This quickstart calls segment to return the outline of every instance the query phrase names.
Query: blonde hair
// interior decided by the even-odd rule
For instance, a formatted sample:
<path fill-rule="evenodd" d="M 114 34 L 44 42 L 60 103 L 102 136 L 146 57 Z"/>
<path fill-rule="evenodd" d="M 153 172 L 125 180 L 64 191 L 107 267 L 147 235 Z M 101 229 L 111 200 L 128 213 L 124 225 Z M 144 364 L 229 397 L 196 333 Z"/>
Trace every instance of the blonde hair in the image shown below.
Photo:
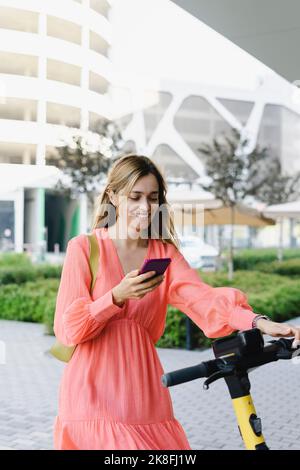
<path fill-rule="evenodd" d="M 159 188 L 159 206 L 164 205 L 167 214 L 161 219 L 166 223 L 163 228 L 159 223 L 159 230 L 155 236 L 164 243 L 168 243 L 172 244 L 179 250 L 179 241 L 175 230 L 173 218 L 169 205 L 166 199 L 167 184 L 163 176 L 153 161 L 149 157 L 132 154 L 119 157 L 113 164 L 108 173 L 108 177 L 106 185 L 102 192 L 96 199 L 93 217 L 92 229 L 110 226 L 109 220 L 107 223 L 107 205 L 109 204 L 113 206 L 107 192 L 111 190 L 117 193 L 121 191 L 128 195 L 139 178 L 153 173 L 157 180 Z M 148 237 L 151 232 L 151 222 L 148 228 Z M 167 238 L 163 238 L 162 229 L 164 234 L 167 234 Z"/>

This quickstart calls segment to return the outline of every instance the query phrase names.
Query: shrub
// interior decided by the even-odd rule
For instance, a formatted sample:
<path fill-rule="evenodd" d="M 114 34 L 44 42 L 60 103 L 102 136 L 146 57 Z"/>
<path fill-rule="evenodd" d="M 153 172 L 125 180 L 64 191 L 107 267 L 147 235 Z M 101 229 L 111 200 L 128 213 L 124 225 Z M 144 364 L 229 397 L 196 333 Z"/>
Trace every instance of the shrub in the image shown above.
<path fill-rule="evenodd" d="M 300 297 L 299 280 L 276 274 L 272 274 L 255 271 L 236 271 L 233 282 L 228 281 L 226 273 L 205 273 L 199 272 L 199 277 L 206 283 L 214 287 L 223 286 L 231 286 L 239 289 L 246 293 L 249 303 L 252 307 L 254 312 L 267 314 L 275 321 L 283 321 L 299 315 L 300 311 Z M 53 335 L 53 324 L 56 300 L 59 284 L 59 279 L 51 278 L 35 278 L 37 279 L 13 284 L 3 284 L 0 288 L 0 318 L 33 322 L 40 322 L 44 323 L 49 333 Z M 156 344 L 157 347 L 186 348 L 186 314 L 169 305 L 167 313 L 165 332 Z M 209 347 L 214 339 L 207 338 L 197 325 L 196 326 L 192 321 L 192 343 L 195 348 Z M 48 276 L 50 271 L 46 270 Z"/>
<path fill-rule="evenodd" d="M 286 277 L 275 274 L 271 274 L 254 271 L 237 271 L 234 276 L 234 280 L 229 282 L 225 274 L 201 273 L 200 276 L 204 282 L 214 286 L 231 286 L 240 289 L 247 295 L 249 303 L 255 312 L 266 314 L 272 317 L 276 321 L 286 320 L 300 313 L 300 291 L 299 280 Z"/>
<path fill-rule="evenodd" d="M 186 334 L 185 316 L 178 310 L 169 305 L 168 309 L 168 313 L 166 321 L 166 325 L 165 330 L 163 335 L 156 344 L 157 347 L 163 347 L 167 348 L 178 347 L 182 347 L 185 342 Z"/>
<path fill-rule="evenodd" d="M 300 311 L 300 296 L 299 281 L 278 275 L 264 273 L 252 271 L 236 271 L 233 281 L 228 281 L 226 273 L 199 273 L 201 279 L 206 283 L 215 287 L 225 286 L 238 288 L 244 292 L 247 296 L 249 304 L 255 313 L 267 314 L 275 321 L 282 322 L 299 315 Z M 186 334 L 185 323 L 186 314 L 168 306 L 167 324 L 164 335 L 160 339 L 157 344 L 158 347 L 176 347 L 180 343 L 180 347 L 184 347 Z M 195 348 L 209 347 L 214 340 L 206 337 L 196 324 L 192 321 L 192 337 Z"/>
<path fill-rule="evenodd" d="M 259 271 L 267 273 L 279 274 L 283 276 L 296 277 L 300 277 L 300 258 L 294 258 L 296 259 L 291 259 L 279 262 L 280 261 L 275 261 L 268 263 L 258 263 L 256 269 Z"/>
<path fill-rule="evenodd" d="M 7 266 L 11 267 L 14 266 L 27 265 L 31 265 L 31 262 L 30 255 L 27 253 L 4 252 L 0 253 L 0 267 Z"/>
<path fill-rule="evenodd" d="M 1 308 L 0 313 L 0 317 L 4 319 L 25 321 L 32 322 L 43 322 L 45 313 L 49 307 L 49 304 L 56 295 L 58 288 L 58 281 L 55 279 L 49 279 L 47 280 L 38 280 L 34 282 L 28 282 L 18 285 L 11 284 L 5 285 L 0 288 L 0 302 Z"/>
<path fill-rule="evenodd" d="M 0 266 L 0 285 L 13 284 L 21 284 L 30 281 L 34 281 L 38 279 L 60 278 L 62 266 L 58 265 L 50 265 L 46 264 L 42 265 L 26 265 L 14 266 Z"/>
<path fill-rule="evenodd" d="M 256 249 L 241 250 L 234 255 L 234 269 L 239 270 L 257 270 L 257 263 L 267 263 L 272 262 L 277 260 L 277 250 L 274 248 Z M 300 258 L 300 249 L 294 248 L 296 249 L 284 249 L 283 256 L 284 260 L 288 260 L 294 258 Z"/>

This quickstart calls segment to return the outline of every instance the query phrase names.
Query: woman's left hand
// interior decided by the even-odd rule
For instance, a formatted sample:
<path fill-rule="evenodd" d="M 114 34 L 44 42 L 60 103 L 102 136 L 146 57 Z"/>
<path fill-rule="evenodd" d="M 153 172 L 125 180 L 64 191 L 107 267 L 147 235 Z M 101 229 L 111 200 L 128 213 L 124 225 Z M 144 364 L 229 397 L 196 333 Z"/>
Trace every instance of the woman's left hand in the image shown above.
<path fill-rule="evenodd" d="M 295 337 L 291 347 L 297 347 L 300 343 L 300 328 L 293 325 L 280 323 L 275 322 L 264 319 L 258 319 L 256 325 L 259 330 L 263 333 L 271 336 L 278 337 Z"/>

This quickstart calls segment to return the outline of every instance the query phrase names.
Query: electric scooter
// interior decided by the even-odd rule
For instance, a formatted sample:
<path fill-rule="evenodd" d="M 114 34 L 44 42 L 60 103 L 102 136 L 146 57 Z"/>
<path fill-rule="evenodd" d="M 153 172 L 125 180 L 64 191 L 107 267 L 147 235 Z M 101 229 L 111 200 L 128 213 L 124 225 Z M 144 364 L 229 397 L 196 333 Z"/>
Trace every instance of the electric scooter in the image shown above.
<path fill-rule="evenodd" d="M 210 384 L 219 379 L 224 378 L 230 394 L 240 433 L 247 450 L 269 450 L 262 432 L 261 418 L 257 416 L 250 392 L 251 384 L 247 373 L 262 365 L 282 359 L 292 359 L 300 355 L 300 345 L 295 350 L 291 346 L 294 339 L 284 338 L 269 341 L 266 346 L 261 332 L 257 327 L 253 329 L 239 332 L 234 336 L 217 339 L 212 344 L 213 351 L 216 359 L 205 361 L 197 365 L 173 371 L 162 375 L 161 379 L 163 386 L 168 387 L 200 378 L 207 377 L 203 385 L 204 390 L 208 390 Z"/>

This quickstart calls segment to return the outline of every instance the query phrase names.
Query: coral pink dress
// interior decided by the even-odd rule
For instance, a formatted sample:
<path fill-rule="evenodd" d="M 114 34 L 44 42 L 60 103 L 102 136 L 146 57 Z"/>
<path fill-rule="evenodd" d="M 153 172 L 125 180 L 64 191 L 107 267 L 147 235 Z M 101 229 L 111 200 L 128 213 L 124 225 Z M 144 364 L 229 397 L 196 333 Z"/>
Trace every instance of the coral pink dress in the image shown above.
<path fill-rule="evenodd" d="M 70 361 L 65 365 L 59 390 L 59 409 L 54 421 L 54 449 L 59 450 L 103 449 L 110 450 L 164 450 L 191 449 L 184 430 L 174 415 L 170 393 L 161 383 L 161 377 L 164 373 L 155 345 L 164 332 L 168 303 L 186 314 L 209 337 L 223 337 L 237 330 L 250 329 L 254 314 L 245 294 L 236 288 L 224 287 L 214 288 L 202 282 L 196 270 L 190 267 L 183 255 L 173 245 L 157 239 L 149 239 L 146 258 L 170 257 L 172 261 L 166 272 L 164 281 L 155 289 L 140 299 L 128 299 L 121 308 L 113 303 L 112 288 L 118 284 L 125 275 L 114 243 L 110 237 L 106 228 L 97 228 L 96 233 L 100 247 L 99 270 L 92 297 L 89 292 L 91 277 L 89 266 L 89 246 L 87 236 L 82 234 L 72 238 L 68 243 L 57 297 L 54 326 L 56 337 L 66 345 L 78 344 Z"/>

